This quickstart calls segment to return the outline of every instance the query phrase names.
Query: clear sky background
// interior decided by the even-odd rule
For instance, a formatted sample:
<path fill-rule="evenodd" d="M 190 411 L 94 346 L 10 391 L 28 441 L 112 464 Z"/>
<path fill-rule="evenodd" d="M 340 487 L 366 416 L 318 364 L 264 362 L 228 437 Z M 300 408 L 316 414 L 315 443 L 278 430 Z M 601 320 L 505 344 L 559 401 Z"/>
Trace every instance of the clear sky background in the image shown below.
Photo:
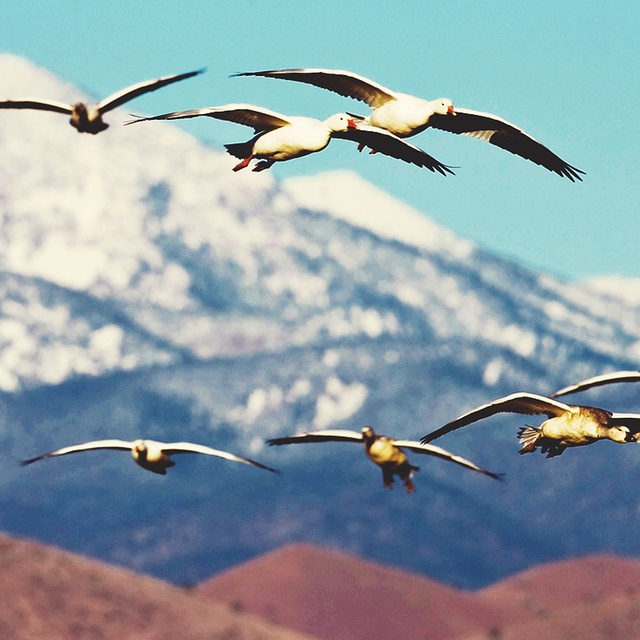
<path fill-rule="evenodd" d="M 611 274 L 640 277 L 640 149 L 640 127 L 637 111 L 640 100 L 640 3 L 558 0 L 477 2 L 473 0 L 388 2 L 275 0 L 247 2 L 218 2 L 213 0 L 110 2 L 30 0 L 8 3 L 0 12 L 0 48 L 28 58 L 101 98 L 131 83 L 161 75 L 206 67 L 208 73 L 127 104 L 132 113 L 154 113 L 239 102 L 258 104 L 289 115 L 308 115 L 322 118 L 339 111 L 367 112 L 366 105 L 308 85 L 258 78 L 228 78 L 232 72 L 290 67 L 320 67 L 352 70 L 388 87 L 427 98 L 450 97 L 457 106 L 490 112 L 517 124 L 571 164 L 588 172 L 583 183 L 574 184 L 489 144 L 429 129 L 410 140 L 447 164 L 459 166 L 456 176 L 444 177 L 385 157 L 358 154 L 353 144 L 336 140 L 323 153 L 273 166 L 272 172 L 279 178 L 335 169 L 351 169 L 434 218 L 441 224 L 499 254 L 569 279 Z M 178 124 L 213 146 L 249 139 L 251 129 L 203 118 Z"/>

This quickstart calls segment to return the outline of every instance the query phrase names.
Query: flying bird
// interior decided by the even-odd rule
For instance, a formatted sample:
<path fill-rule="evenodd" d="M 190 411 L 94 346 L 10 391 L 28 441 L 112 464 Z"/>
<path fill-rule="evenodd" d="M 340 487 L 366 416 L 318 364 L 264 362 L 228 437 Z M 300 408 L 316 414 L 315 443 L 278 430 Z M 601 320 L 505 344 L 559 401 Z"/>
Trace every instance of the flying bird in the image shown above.
<path fill-rule="evenodd" d="M 32 109 L 50 111 L 70 115 L 70 124 L 80 132 L 96 134 L 107 129 L 109 125 L 103 121 L 103 114 L 143 94 L 154 91 L 169 84 L 201 74 L 205 69 L 195 71 L 144 81 L 125 88 L 107 97 L 96 104 L 88 104 L 84 102 L 79 102 L 72 105 L 56 101 L 27 98 L 9 99 L 0 101 L 0 108 L 9 109 Z"/>
<path fill-rule="evenodd" d="M 372 111 L 365 119 L 368 124 L 385 129 L 402 138 L 412 136 L 430 127 L 487 141 L 503 149 L 535 163 L 573 182 L 582 180 L 580 174 L 586 173 L 570 165 L 517 126 L 493 114 L 454 107 L 451 100 L 447 98 L 427 100 L 389 89 L 369 79 L 348 71 L 326 69 L 301 68 L 237 73 L 233 76 L 255 76 L 290 80 L 314 85 L 357 100 L 367 103 Z"/>
<path fill-rule="evenodd" d="M 576 447 L 607 439 L 620 443 L 636 442 L 634 434 L 640 431 L 640 414 L 621 414 L 594 407 L 578 405 L 569 405 L 547 397 L 529 393 L 519 392 L 493 401 L 478 407 L 464 414 L 440 428 L 424 436 L 421 441 L 424 445 L 450 432 L 485 418 L 504 412 L 532 415 L 543 414 L 549 417 L 539 427 L 525 426 L 519 430 L 518 435 L 521 445 L 520 454 L 532 453 L 539 447 L 548 458 L 561 455 L 567 447 Z"/>
<path fill-rule="evenodd" d="M 342 138 L 364 144 L 381 153 L 445 175 L 454 171 L 427 153 L 385 130 L 368 125 L 359 117 L 343 113 L 335 114 L 324 120 L 301 116 L 287 116 L 258 106 L 246 104 L 230 104 L 221 106 L 174 112 L 156 116 L 135 119 L 126 124 L 132 124 L 145 121 L 182 119 L 205 116 L 249 126 L 254 129 L 254 137 L 243 143 L 225 144 L 227 152 L 241 160 L 232 170 L 237 171 L 248 166 L 254 158 L 260 160 L 254 167 L 252 171 L 260 171 L 270 168 L 275 162 L 288 160 L 321 151 L 326 148 L 332 138 Z"/>
<path fill-rule="evenodd" d="M 170 459 L 172 455 L 182 453 L 196 453 L 224 458 L 233 461 L 252 465 L 276 473 L 276 470 L 251 459 L 239 456 L 203 445 L 186 442 L 174 442 L 166 443 L 148 439 L 137 439 L 131 442 L 115 439 L 107 439 L 88 442 L 62 448 L 36 456 L 20 463 L 24 466 L 46 458 L 60 456 L 78 452 L 103 449 L 128 450 L 137 464 L 146 470 L 165 476 L 167 468 L 174 466 L 175 462 Z"/>
<path fill-rule="evenodd" d="M 412 480 L 412 475 L 420 469 L 410 463 L 403 449 L 408 449 L 416 453 L 435 456 L 458 464 L 497 479 L 502 476 L 486 470 L 463 458 L 433 445 L 426 445 L 412 441 L 395 439 L 387 436 L 376 434 L 371 426 L 364 426 L 360 433 L 348 430 L 324 430 L 271 439 L 266 441 L 270 446 L 312 442 L 322 442 L 331 441 L 364 443 L 365 452 L 368 458 L 382 469 L 384 487 L 392 487 L 394 475 L 400 476 L 408 494 L 416 490 Z"/>
<path fill-rule="evenodd" d="M 640 381 L 640 371 L 616 371 L 592 377 L 584 380 L 572 385 L 563 388 L 555 392 L 551 396 L 552 398 L 582 391 L 595 387 L 612 383 L 629 382 L 636 382 Z"/>

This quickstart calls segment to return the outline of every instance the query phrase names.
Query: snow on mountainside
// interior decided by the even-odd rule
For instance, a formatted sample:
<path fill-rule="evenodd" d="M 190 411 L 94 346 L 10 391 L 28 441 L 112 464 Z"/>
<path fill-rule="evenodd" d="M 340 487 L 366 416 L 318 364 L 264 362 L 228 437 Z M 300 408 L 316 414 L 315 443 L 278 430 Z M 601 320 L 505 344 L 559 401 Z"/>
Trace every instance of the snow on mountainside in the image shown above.
<path fill-rule="evenodd" d="M 331 173 L 277 183 L 269 173 L 231 172 L 234 160 L 165 123 L 149 122 L 123 127 L 129 111 L 109 113 L 110 129 L 96 136 L 77 134 L 60 114 L 5 110 L 0 115 L 0 391 L 0 427 L 6 453 L 18 460 L 61 445 L 104 437 L 192 440 L 251 454 L 289 470 L 282 478 L 204 461 L 183 460 L 160 482 L 118 455 L 83 454 L 19 469 L 17 465 L 0 465 L 1 526 L 176 580 L 195 579 L 277 545 L 304 540 L 341 547 L 472 586 L 564 553 L 604 549 L 640 555 L 636 542 L 635 453 L 631 447 L 593 446 L 552 461 L 514 455 L 520 417 L 501 420 L 511 428 L 480 427 L 443 438 L 442 445 L 515 479 L 502 485 L 439 461 L 420 460 L 419 497 L 383 492 L 378 470 L 356 453 L 328 447 L 264 449 L 263 438 L 305 429 L 373 424 L 400 437 L 416 438 L 473 405 L 520 389 L 544 393 L 604 369 L 636 369 L 640 348 L 637 308 L 581 285 L 565 283 L 489 254 L 350 173 Z M 6 93 L 76 101 L 79 91 L 19 57 L 2 55 L 0 69 Z M 580 493 L 574 478 L 582 478 L 587 464 L 593 491 Z M 627 386 L 617 410 L 637 410 Z M 623 490 L 609 492 L 612 463 Z"/>
<path fill-rule="evenodd" d="M 0 139 L 3 144 L 0 257 L 3 272 L 46 282 L 71 292 L 82 292 L 116 308 L 121 321 L 95 321 L 61 338 L 59 320 L 69 313 L 70 301 L 44 305 L 47 313 L 35 313 L 42 299 L 18 302 L 6 297 L 0 312 L 10 341 L 4 344 L 5 356 L 0 361 L 0 388 L 8 391 L 80 375 L 179 361 L 186 356 L 199 358 L 276 349 L 288 344 L 310 344 L 325 336 L 405 334 L 407 324 L 393 311 L 351 302 L 353 290 L 345 273 L 356 273 L 377 295 L 414 314 L 441 338 L 463 335 L 500 345 L 525 358 L 554 348 L 542 339 L 530 322 L 566 337 L 582 335 L 607 356 L 640 356 L 639 332 L 623 312 L 612 327 L 587 314 L 589 299 L 582 291 L 567 293 L 555 280 L 525 275 L 527 286 L 518 290 L 504 275 L 505 264 L 490 260 L 474 247 L 351 173 L 335 173 L 289 180 L 280 188 L 268 174 L 232 173 L 227 155 L 204 147 L 172 126 L 156 123 L 120 127 L 127 117 L 123 112 L 109 113 L 110 130 L 98 136 L 78 135 L 59 114 L 25 111 L 4 111 L 0 120 Z M 19 57 L 1 55 L 0 65 L 7 95 L 41 95 L 56 99 L 76 100 L 80 92 Z M 407 245 L 406 269 L 397 270 L 380 249 L 391 240 Z M 32 305 L 43 337 L 36 346 L 23 306 Z M 358 228 L 376 236 L 355 251 L 351 244 Z M 320 213 L 315 231 L 298 213 L 300 207 Z M 518 307 L 508 309 L 491 301 L 493 295 L 519 298 Z M 620 330 L 624 348 L 611 344 L 611 332 Z M 143 354 L 127 346 L 145 340 Z M 495 378 L 502 365 L 493 363 L 488 379 Z M 342 227 L 341 220 L 354 231 L 326 234 Z M 33 353 L 42 347 L 43 356 L 34 362 Z"/>
<path fill-rule="evenodd" d="M 604 276 L 596 278 L 592 278 L 585 281 L 584 285 L 599 294 L 603 294 L 618 299 L 627 305 L 633 307 L 640 307 L 640 279 L 617 276 Z"/>
<path fill-rule="evenodd" d="M 411 207 L 401 202 L 349 171 L 334 171 L 315 176 L 303 176 L 286 180 L 281 187 L 291 196 L 298 206 L 321 212 L 326 212 L 351 224 L 368 230 L 382 238 L 401 242 L 417 248 L 436 252 L 440 251 L 462 260 L 472 259 L 474 245 L 469 241 L 460 238 Z"/>

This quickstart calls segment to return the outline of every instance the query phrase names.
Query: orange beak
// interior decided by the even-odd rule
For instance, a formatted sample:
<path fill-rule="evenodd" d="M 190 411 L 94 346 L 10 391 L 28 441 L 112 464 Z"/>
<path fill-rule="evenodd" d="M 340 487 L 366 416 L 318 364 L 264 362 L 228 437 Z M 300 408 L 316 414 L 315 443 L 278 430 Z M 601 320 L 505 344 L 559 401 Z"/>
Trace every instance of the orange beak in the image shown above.
<path fill-rule="evenodd" d="M 350 128 L 354 129 L 358 129 L 358 127 L 356 123 L 353 119 L 349 119 L 347 122 L 347 127 Z"/>
<path fill-rule="evenodd" d="M 450 105 L 447 110 L 447 113 L 451 115 L 457 115 L 454 109 L 453 105 Z"/>

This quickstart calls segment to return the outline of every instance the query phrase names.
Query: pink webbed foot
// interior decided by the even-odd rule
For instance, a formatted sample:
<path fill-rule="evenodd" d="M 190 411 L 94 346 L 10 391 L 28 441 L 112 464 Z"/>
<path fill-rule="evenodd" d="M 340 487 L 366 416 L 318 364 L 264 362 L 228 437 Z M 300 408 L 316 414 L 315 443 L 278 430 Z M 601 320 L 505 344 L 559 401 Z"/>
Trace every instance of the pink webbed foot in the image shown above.
<path fill-rule="evenodd" d="M 253 158 L 253 155 L 250 155 L 235 166 L 233 167 L 233 171 L 235 172 L 240 170 L 248 166 L 250 162 Z"/>
<path fill-rule="evenodd" d="M 263 160 L 258 163 L 255 166 L 252 171 L 257 172 L 259 172 L 268 169 L 272 166 L 273 162 L 274 161 L 265 160 Z"/>
<path fill-rule="evenodd" d="M 415 492 L 415 486 L 410 478 L 408 478 L 403 483 L 406 489 L 407 493 L 411 493 Z"/>

